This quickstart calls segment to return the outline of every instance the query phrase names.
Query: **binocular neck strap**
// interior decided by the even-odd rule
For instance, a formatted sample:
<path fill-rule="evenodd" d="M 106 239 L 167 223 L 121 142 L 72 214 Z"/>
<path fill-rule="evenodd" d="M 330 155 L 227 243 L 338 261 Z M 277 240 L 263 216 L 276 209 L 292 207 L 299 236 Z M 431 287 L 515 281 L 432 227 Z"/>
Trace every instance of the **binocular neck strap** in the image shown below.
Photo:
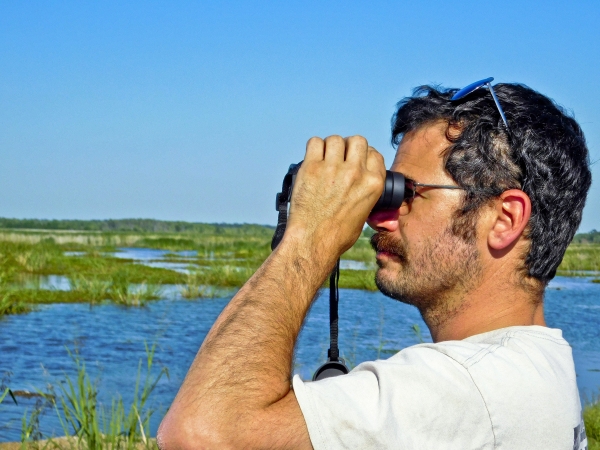
<path fill-rule="evenodd" d="M 329 298 L 330 324 L 330 347 L 328 351 L 328 357 L 329 361 L 339 361 L 338 334 L 338 316 L 339 294 L 338 286 L 340 273 L 340 260 L 338 259 L 335 267 L 330 276 L 330 284 L 329 288 L 330 294 Z"/>

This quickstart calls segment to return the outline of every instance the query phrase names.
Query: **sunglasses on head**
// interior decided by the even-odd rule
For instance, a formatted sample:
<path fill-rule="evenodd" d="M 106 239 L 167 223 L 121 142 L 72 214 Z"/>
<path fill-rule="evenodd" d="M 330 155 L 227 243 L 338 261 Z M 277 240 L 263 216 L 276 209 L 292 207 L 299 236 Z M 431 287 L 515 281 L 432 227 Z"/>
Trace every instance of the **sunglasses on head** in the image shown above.
<path fill-rule="evenodd" d="M 493 76 L 485 79 L 475 82 L 461 89 L 454 94 L 450 100 L 453 101 L 459 100 L 465 97 L 475 91 L 483 87 L 487 87 L 491 94 L 502 119 L 507 130 L 509 130 L 509 128 L 506 117 L 504 111 L 492 86 L 490 82 L 494 80 Z"/>

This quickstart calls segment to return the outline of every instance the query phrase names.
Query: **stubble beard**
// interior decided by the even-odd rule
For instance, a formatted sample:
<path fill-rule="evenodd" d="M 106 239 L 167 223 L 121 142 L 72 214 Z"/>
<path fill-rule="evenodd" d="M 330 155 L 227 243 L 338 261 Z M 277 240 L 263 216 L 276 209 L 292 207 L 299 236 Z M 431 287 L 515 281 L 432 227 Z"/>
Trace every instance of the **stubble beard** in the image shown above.
<path fill-rule="evenodd" d="M 395 256 L 394 261 L 376 260 L 379 267 L 375 280 L 377 286 L 383 294 L 389 297 L 417 307 L 429 326 L 440 324 L 457 313 L 464 306 L 460 300 L 478 282 L 481 272 L 479 257 L 474 238 L 470 239 L 454 234 L 451 227 L 442 233 L 425 241 L 418 247 L 414 246 L 410 249 L 396 237 L 387 232 L 380 232 L 372 236 L 371 245 L 377 252 L 385 252 Z"/>

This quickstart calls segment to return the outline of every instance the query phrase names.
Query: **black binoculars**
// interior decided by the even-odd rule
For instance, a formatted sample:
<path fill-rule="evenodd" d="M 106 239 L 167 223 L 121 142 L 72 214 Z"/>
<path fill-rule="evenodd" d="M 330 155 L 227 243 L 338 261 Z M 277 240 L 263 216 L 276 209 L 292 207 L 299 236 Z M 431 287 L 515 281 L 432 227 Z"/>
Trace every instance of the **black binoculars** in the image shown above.
<path fill-rule="evenodd" d="M 407 196 L 412 196 L 412 192 L 406 188 L 406 184 L 404 175 L 398 172 L 394 172 L 387 170 L 384 189 L 378 201 L 372 211 L 394 209 L 398 209 Z M 282 203 L 286 204 L 290 201 L 293 187 L 296 175 L 302 163 L 295 164 L 291 164 L 285 177 L 282 192 L 276 194 L 276 210 L 280 210 Z"/>

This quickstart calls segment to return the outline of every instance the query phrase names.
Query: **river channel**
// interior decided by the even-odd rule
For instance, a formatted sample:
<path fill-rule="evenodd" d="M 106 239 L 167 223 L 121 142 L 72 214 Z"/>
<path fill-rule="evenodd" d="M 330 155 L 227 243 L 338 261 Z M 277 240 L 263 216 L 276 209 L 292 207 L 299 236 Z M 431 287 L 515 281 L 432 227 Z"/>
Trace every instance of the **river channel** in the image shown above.
<path fill-rule="evenodd" d="M 136 379 L 139 360 L 145 360 L 144 343 L 156 343 L 155 366 L 168 368 L 169 378 L 163 378 L 152 395 L 152 403 L 158 410 L 150 424 L 153 436 L 164 412 L 174 397 L 206 333 L 230 297 L 196 300 L 183 300 L 175 287 L 165 290 L 165 299 L 153 302 L 142 308 L 126 308 L 110 305 L 92 307 L 84 304 L 58 304 L 43 306 L 28 314 L 4 317 L 0 322 L 0 375 L 13 390 L 29 391 L 46 390 L 49 384 L 56 385 L 66 374 L 75 378 L 75 367 L 66 350 L 77 351 L 86 362 L 89 373 L 98 380 L 99 400 L 107 406 L 115 395 L 121 395 L 127 403 L 131 398 Z M 420 339 L 414 328 L 415 324 L 421 329 L 423 341 L 431 341 L 430 336 L 416 309 L 386 298 L 381 293 L 341 289 L 340 294 L 340 347 L 343 355 L 351 366 L 366 360 L 388 357 L 402 348 L 418 343 Z M 573 348 L 580 391 L 583 400 L 592 399 L 600 386 L 600 284 L 592 283 L 589 278 L 572 278 L 556 277 L 546 291 L 546 319 L 549 326 L 561 329 Z M 295 371 L 307 380 L 325 357 L 328 346 L 328 305 L 327 292 L 322 292 L 309 314 L 297 345 Z M 21 419 L 26 410 L 32 409 L 36 399 L 18 397 L 18 406 L 7 398 L 0 406 L 0 441 L 16 441 L 20 439 Z M 52 409 L 47 409 L 41 417 L 41 430 L 46 435 L 64 435 Z"/>

